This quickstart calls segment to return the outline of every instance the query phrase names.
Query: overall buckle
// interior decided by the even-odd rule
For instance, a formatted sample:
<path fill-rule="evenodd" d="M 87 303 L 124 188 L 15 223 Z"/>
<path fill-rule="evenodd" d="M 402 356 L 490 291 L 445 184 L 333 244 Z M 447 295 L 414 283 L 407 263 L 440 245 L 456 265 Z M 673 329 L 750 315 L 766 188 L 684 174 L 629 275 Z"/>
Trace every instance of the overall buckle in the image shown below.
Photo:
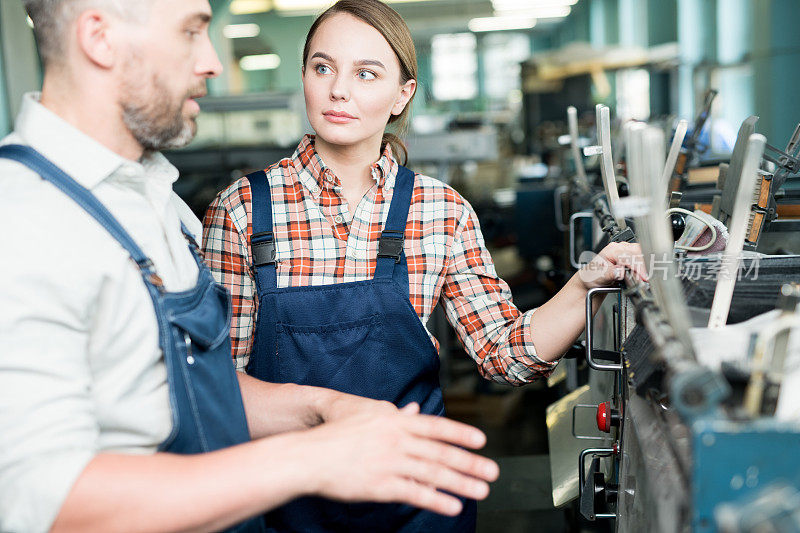
<path fill-rule="evenodd" d="M 404 241 L 402 234 L 397 233 L 391 234 L 388 232 L 383 232 L 380 238 L 378 248 L 378 258 L 385 257 L 394 259 L 396 263 L 400 263 L 400 258 L 403 251 Z"/>
<path fill-rule="evenodd" d="M 276 264 L 276 255 L 275 244 L 272 231 L 256 233 L 252 234 L 250 240 L 253 258 L 253 266 L 256 267 L 272 264 Z"/>

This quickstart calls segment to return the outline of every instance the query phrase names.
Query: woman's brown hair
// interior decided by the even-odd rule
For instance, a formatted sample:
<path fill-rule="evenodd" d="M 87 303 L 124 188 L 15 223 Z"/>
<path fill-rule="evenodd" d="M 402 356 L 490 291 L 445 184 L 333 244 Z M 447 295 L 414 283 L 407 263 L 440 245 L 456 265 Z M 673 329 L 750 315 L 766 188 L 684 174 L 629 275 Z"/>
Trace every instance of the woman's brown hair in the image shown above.
<path fill-rule="evenodd" d="M 374 28 L 386 39 L 399 61 L 401 72 L 400 83 L 404 84 L 409 80 L 417 80 L 418 69 L 415 48 L 409 29 L 398 13 L 379 0 L 340 0 L 322 13 L 314 22 L 308 32 L 303 52 L 303 65 L 304 69 L 310 50 L 311 40 L 322 23 L 332 16 L 343 13 L 356 17 Z M 398 135 L 384 132 L 381 145 L 390 144 L 392 152 L 401 164 L 406 164 L 408 155 L 406 147 Z M 402 112 L 389 118 L 388 124 L 395 124 L 397 133 L 403 135 L 407 132 L 411 106 L 414 96 L 413 94 Z"/>

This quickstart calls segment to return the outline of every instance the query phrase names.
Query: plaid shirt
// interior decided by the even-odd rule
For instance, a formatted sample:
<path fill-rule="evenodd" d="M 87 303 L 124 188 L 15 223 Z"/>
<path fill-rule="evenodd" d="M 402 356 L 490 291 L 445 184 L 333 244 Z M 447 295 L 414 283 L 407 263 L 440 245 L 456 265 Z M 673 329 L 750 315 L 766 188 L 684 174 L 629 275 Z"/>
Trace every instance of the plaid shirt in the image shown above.
<path fill-rule="evenodd" d="M 406 226 L 404 248 L 408 265 L 410 300 L 424 326 L 441 296 L 449 319 L 469 355 L 477 362 L 484 378 L 518 386 L 549 374 L 557 364 L 545 362 L 536 357 L 531 335 L 532 311 L 522 314 L 512 303 L 510 289 L 497 275 L 479 229 L 478 220 L 470 205 L 455 190 L 435 179 L 417 174 Z M 314 136 L 305 136 L 292 157 L 280 161 L 266 170 L 271 190 L 278 287 L 332 284 L 372 279 L 376 265 L 377 243 L 388 213 L 398 166 L 388 145 L 379 160 L 370 168 L 376 183 L 359 203 L 351 220 L 338 179 L 314 150 Z M 211 204 L 204 220 L 203 246 L 206 260 L 217 280 L 229 289 L 233 297 L 232 346 L 237 369 L 244 369 L 251 353 L 258 302 L 250 257 L 251 213 L 251 191 L 244 177 L 220 193 Z"/>

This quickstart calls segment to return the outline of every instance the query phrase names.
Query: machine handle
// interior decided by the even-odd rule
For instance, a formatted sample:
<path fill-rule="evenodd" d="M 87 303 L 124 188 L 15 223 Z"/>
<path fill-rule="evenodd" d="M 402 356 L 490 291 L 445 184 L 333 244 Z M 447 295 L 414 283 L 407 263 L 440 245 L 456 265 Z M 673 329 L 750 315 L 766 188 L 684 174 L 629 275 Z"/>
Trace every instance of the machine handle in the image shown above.
<path fill-rule="evenodd" d="M 570 265 L 577 270 L 581 268 L 582 266 L 575 257 L 575 221 L 582 218 L 593 218 L 593 213 L 589 212 L 577 212 L 570 217 L 569 228 L 569 242 L 570 248 L 569 253 Z"/>
<path fill-rule="evenodd" d="M 623 367 L 621 361 L 617 364 L 605 364 L 596 362 L 593 353 L 592 341 L 593 337 L 593 326 L 592 297 L 597 294 L 620 293 L 622 289 L 618 287 L 599 287 L 590 289 L 587 293 L 585 303 L 586 301 L 586 356 L 587 364 L 592 368 L 596 370 L 621 371 Z"/>
<path fill-rule="evenodd" d="M 582 451 L 579 458 L 579 501 L 581 514 L 587 519 L 592 521 L 598 518 L 616 518 L 616 513 L 595 513 L 595 506 L 597 497 L 606 492 L 607 501 L 615 501 L 617 486 L 612 484 L 606 484 L 603 474 L 599 471 L 600 467 L 600 457 L 616 455 L 619 449 L 615 448 L 589 448 Z M 590 454 L 594 456 L 588 478 L 585 473 L 585 457 Z"/>

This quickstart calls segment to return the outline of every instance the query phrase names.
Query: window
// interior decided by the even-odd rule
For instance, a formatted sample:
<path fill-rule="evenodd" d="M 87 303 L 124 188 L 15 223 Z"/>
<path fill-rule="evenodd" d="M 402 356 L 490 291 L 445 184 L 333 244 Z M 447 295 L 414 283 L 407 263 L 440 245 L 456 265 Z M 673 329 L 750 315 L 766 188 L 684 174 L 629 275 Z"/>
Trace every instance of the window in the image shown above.
<path fill-rule="evenodd" d="M 484 61 L 485 83 L 486 94 L 490 99 L 501 100 L 507 100 L 512 92 L 520 90 L 520 63 L 524 61 L 530 57 L 530 39 L 526 34 L 501 32 L 486 34 L 482 43 Z"/>
<path fill-rule="evenodd" d="M 475 98 L 478 92 L 477 75 L 476 37 L 470 33 L 460 33 L 458 34 L 445 34 L 435 35 L 432 40 L 433 97 L 438 100 L 463 100 Z"/>

